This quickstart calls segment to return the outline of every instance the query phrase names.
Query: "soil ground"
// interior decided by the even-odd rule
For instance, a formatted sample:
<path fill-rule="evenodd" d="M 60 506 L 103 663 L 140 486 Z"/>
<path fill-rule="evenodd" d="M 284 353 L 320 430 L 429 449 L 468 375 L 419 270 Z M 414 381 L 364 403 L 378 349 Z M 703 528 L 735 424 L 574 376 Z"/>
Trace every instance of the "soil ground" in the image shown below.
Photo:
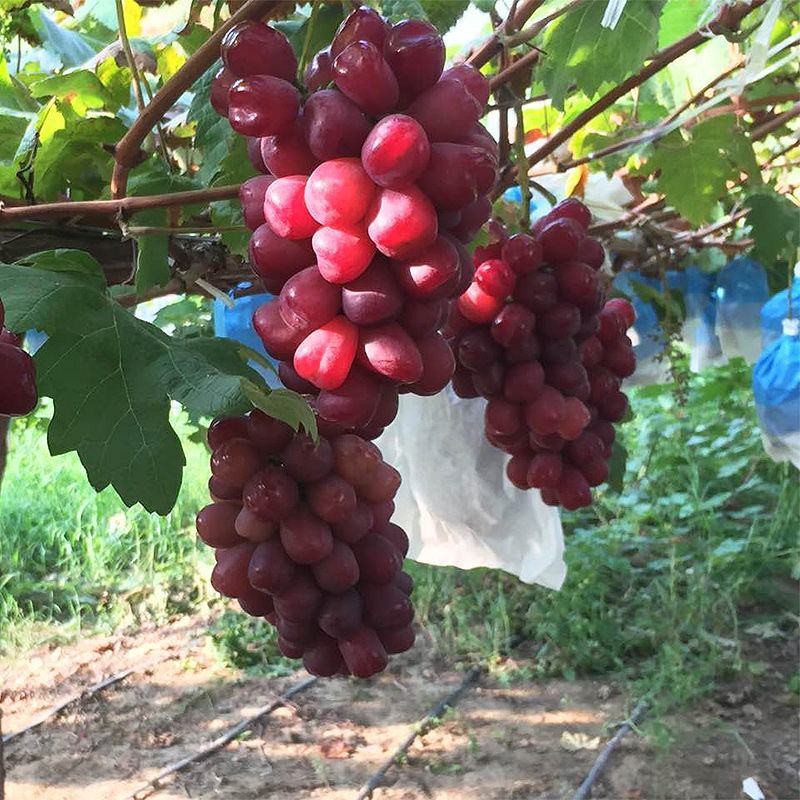
<path fill-rule="evenodd" d="M 205 641 L 208 618 L 194 617 L 128 636 L 86 638 L 73 645 L 33 652 L 14 662 L 0 662 L 0 700 L 5 734 L 21 729 L 60 701 L 108 676 L 134 666 L 136 672 L 5 745 L 6 800 L 123 800 L 170 764 L 190 754 L 301 679 L 305 672 L 285 678 L 251 677 L 222 666 Z M 262 800 L 353 800 L 361 786 L 424 715 L 461 682 L 463 675 L 433 660 L 423 642 L 410 653 L 394 659 L 389 671 L 373 681 L 318 681 L 202 763 L 188 767 L 152 794 L 155 800 Z M 417 739 L 374 795 L 375 800 L 518 800 L 571 797 L 618 724 L 630 711 L 626 698 L 602 680 L 504 682 L 496 677 L 482 676 L 432 731 Z M 767 671 L 753 684 L 736 684 L 667 722 L 680 741 L 666 752 L 633 732 L 625 737 L 590 796 L 628 800 L 741 799 L 743 778 L 754 777 L 767 798 L 800 798 L 797 696 L 786 693 L 786 677 L 797 668 L 797 643 L 771 644 Z M 524 667 L 533 662 L 520 655 L 511 666 Z"/>

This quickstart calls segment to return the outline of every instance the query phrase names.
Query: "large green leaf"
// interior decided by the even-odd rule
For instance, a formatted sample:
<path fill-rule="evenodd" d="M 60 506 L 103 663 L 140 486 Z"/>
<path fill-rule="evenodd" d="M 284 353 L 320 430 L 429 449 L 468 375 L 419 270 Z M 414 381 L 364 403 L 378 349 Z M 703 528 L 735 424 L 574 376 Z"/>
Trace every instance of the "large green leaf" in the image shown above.
<path fill-rule="evenodd" d="M 41 394 L 54 398 L 54 415 L 47 435 L 52 454 L 77 450 L 90 481 L 97 491 L 111 484 L 129 506 L 139 502 L 148 510 L 167 513 L 173 506 L 180 485 L 184 458 L 179 440 L 169 423 L 170 398 L 180 402 L 192 413 L 211 415 L 244 412 L 249 406 L 241 386 L 243 379 L 263 393 L 269 393 L 259 375 L 245 364 L 237 343 L 227 340 L 173 339 L 149 323 L 139 320 L 113 300 L 105 288 L 101 267 L 87 256 L 61 250 L 30 257 L 25 265 L 0 265 L 0 291 L 7 308 L 8 324 L 14 329 L 39 329 L 50 337 L 35 356 Z M 39 268 L 40 264 L 52 265 L 60 260 L 64 262 L 60 271 Z"/>
<path fill-rule="evenodd" d="M 40 9 L 31 15 L 37 32 L 48 54 L 55 55 L 59 58 L 64 67 L 77 67 L 92 58 L 99 50 L 89 38 L 76 31 L 56 24 L 45 10 Z"/>
<path fill-rule="evenodd" d="M 563 108 L 568 87 L 574 83 L 589 96 L 594 95 L 603 83 L 618 83 L 640 67 L 647 56 L 657 49 L 659 18 L 665 0 L 636 0 L 627 3 L 621 17 L 613 30 L 600 26 L 607 4 L 599 1 L 583 3 L 548 27 L 542 47 L 546 54 L 538 78 L 542 79 L 555 107 Z"/>
<path fill-rule="evenodd" d="M 707 222 L 719 199 L 725 195 L 727 180 L 737 178 L 740 172 L 745 172 L 758 180 L 760 175 L 750 141 L 739 128 L 735 115 L 726 114 L 703 121 L 684 134 L 677 130 L 660 140 L 644 169 L 648 174 L 660 170 L 657 187 L 675 208 L 693 224 Z"/>
<path fill-rule="evenodd" d="M 794 249 L 800 246 L 800 210 L 787 197 L 766 189 L 750 194 L 745 203 L 749 209 L 746 222 L 750 225 L 755 243 L 754 255 L 765 264 L 771 264 L 779 259 L 792 260 Z"/>
<path fill-rule="evenodd" d="M 77 99 L 82 106 L 88 109 L 101 109 L 112 101 L 106 88 L 94 72 L 84 69 L 78 69 L 49 77 L 36 81 L 29 86 L 31 93 L 35 98 L 55 97 L 60 99 L 72 95 L 72 106 Z"/>

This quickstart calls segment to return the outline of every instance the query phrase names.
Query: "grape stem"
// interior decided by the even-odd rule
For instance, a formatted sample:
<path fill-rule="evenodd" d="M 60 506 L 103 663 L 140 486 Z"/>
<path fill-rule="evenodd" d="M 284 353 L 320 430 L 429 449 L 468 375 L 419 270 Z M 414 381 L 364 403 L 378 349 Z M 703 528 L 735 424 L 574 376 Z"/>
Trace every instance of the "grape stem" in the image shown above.
<path fill-rule="evenodd" d="M 219 56 L 220 44 L 227 31 L 240 22 L 261 19 L 281 4 L 277 0 L 249 0 L 240 9 L 221 25 L 167 82 L 161 87 L 117 144 L 114 150 L 115 164 L 111 181 L 111 196 L 115 199 L 125 197 L 128 172 L 136 162 L 141 144 L 167 111 L 187 89 L 191 87 L 216 60 Z"/>

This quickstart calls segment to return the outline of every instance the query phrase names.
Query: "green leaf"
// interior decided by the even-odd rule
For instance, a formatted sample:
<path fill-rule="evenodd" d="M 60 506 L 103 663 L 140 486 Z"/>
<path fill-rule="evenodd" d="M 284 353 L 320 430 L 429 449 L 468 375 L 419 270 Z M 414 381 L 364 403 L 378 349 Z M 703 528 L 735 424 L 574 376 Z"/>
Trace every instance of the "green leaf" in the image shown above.
<path fill-rule="evenodd" d="M 77 67 L 90 59 L 96 54 L 97 50 L 88 39 L 79 33 L 66 27 L 56 24 L 44 10 L 40 9 L 30 16 L 44 47 L 48 53 L 58 57 L 64 67 Z"/>
<path fill-rule="evenodd" d="M 128 105 L 131 99 L 131 88 L 132 78 L 130 70 L 127 66 L 119 67 L 112 56 L 99 63 L 96 70 L 97 77 L 106 90 L 109 98 L 108 106 L 109 110 L 116 112 L 120 107 Z"/>
<path fill-rule="evenodd" d="M 609 460 L 609 476 L 607 482 L 610 490 L 616 493 L 621 494 L 625 488 L 624 481 L 627 465 L 628 453 L 624 445 L 618 439 L 613 442 L 611 456 Z"/>
<path fill-rule="evenodd" d="M 168 257 L 169 253 L 169 236 L 165 234 L 148 234 L 135 237 L 136 245 L 136 265 L 135 286 L 137 294 L 141 295 L 154 286 L 162 286 L 169 282 L 171 275 Z M 136 226 L 144 226 L 165 227 L 167 223 L 167 212 L 163 209 L 154 209 L 134 214 L 133 219 Z"/>
<path fill-rule="evenodd" d="M 242 379 L 241 384 L 244 393 L 252 405 L 270 415 L 285 422 L 296 431 L 301 427 L 316 441 L 318 437 L 318 433 L 315 416 L 309 405 L 303 397 L 295 392 L 287 389 L 280 389 L 267 391 L 247 379 Z"/>
<path fill-rule="evenodd" d="M 53 272 L 71 273 L 85 277 L 93 283 L 96 288 L 102 289 L 105 285 L 105 278 L 102 268 L 90 254 L 84 251 L 67 249 L 56 249 L 47 251 L 42 251 L 17 261 L 17 265 Z"/>
<path fill-rule="evenodd" d="M 167 514 L 174 504 L 180 485 L 184 458 L 179 439 L 169 423 L 170 399 L 183 403 L 189 413 L 213 415 L 242 412 L 249 407 L 241 386 L 242 379 L 264 393 L 262 378 L 242 361 L 237 343 L 224 340 L 174 339 L 117 304 L 97 279 L 99 264 L 91 269 L 86 257 L 62 250 L 63 263 L 76 267 L 56 272 L 41 268 L 41 264 L 54 264 L 53 251 L 27 260 L 38 267 L 13 265 L 0 268 L 0 294 L 5 300 L 9 324 L 16 329 L 36 328 L 48 334 L 48 340 L 35 355 L 41 394 L 54 398 L 54 414 L 47 435 L 53 455 L 76 450 L 94 488 L 100 490 L 111 484 L 126 504 L 141 503 L 147 510 Z"/>
<path fill-rule="evenodd" d="M 392 22 L 396 22 L 406 18 L 425 19 L 426 15 L 421 3 L 419 0 L 382 0 L 380 6 L 382 14 Z"/>
<path fill-rule="evenodd" d="M 755 178 L 760 175 L 750 141 L 737 126 L 736 117 L 730 113 L 703 121 L 684 134 L 677 130 L 660 140 L 643 170 L 646 174 L 661 170 L 657 186 L 675 208 L 694 225 L 708 221 L 719 199 L 726 194 L 726 180 L 737 178 L 742 170 Z"/>
<path fill-rule="evenodd" d="M 34 82 L 29 87 L 33 97 L 38 98 L 55 97 L 59 99 L 72 95 L 71 104 L 75 109 L 77 100 L 86 109 L 100 109 L 110 103 L 111 99 L 105 87 L 96 74 L 86 69 L 80 69 L 48 77 Z"/>
<path fill-rule="evenodd" d="M 225 227 L 236 225 L 243 225 L 243 215 L 241 205 L 238 200 L 215 201 L 211 206 L 211 221 L 214 226 Z M 251 235 L 250 231 L 245 230 L 241 231 L 226 231 L 221 234 L 222 240 L 231 252 L 244 258 L 247 254 L 249 240 Z"/>
<path fill-rule="evenodd" d="M 771 264 L 781 258 L 791 261 L 794 249 L 800 244 L 800 210 L 788 198 L 773 191 L 760 191 L 750 195 L 744 203 L 749 209 L 746 219 L 751 229 L 755 243 L 754 256 L 765 264 Z"/>
<path fill-rule="evenodd" d="M 195 86 L 195 92 L 187 114 L 187 119 L 195 122 L 196 127 L 194 141 L 195 148 L 201 153 L 202 162 L 196 176 L 199 181 L 207 185 L 211 183 L 218 172 L 222 163 L 230 154 L 236 140 L 243 138 L 236 136 L 225 118 L 219 116 L 210 105 L 209 94 L 211 81 L 221 65 L 217 62 L 201 77 Z"/>
<path fill-rule="evenodd" d="M 586 2 L 560 18 L 547 28 L 542 47 L 546 54 L 539 76 L 557 108 L 563 109 L 568 87 L 574 83 L 589 96 L 594 95 L 603 83 L 618 83 L 640 67 L 656 47 L 659 27 L 659 17 L 665 0 L 637 0 L 627 3 L 616 27 L 610 30 L 600 25 L 607 4 L 602 2 Z"/>
<path fill-rule="evenodd" d="M 469 0 L 420 0 L 423 9 L 429 21 L 443 34 L 450 30 L 458 21 L 464 13 L 469 5 Z"/>
<path fill-rule="evenodd" d="M 661 16 L 658 43 L 659 49 L 664 48 L 687 35 L 696 29 L 701 15 L 707 9 L 707 4 L 702 0 L 667 0 Z"/>

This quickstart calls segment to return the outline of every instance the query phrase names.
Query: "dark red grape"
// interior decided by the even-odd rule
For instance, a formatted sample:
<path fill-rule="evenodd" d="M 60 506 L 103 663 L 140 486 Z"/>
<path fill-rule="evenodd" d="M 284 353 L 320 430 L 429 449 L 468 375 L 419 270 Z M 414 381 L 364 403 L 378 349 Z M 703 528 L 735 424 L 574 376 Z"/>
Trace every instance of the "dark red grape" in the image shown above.
<path fill-rule="evenodd" d="M 275 595 L 273 601 L 275 609 L 279 616 L 294 622 L 303 622 L 313 620 L 316 616 L 322 604 L 324 596 L 307 569 L 296 568 L 294 577 L 286 589 Z"/>
<path fill-rule="evenodd" d="M 214 503 L 204 507 L 196 516 L 196 527 L 198 535 L 203 542 L 211 547 L 220 548 L 232 547 L 243 542 L 236 530 L 235 523 L 239 510 L 237 506 L 221 503 Z"/>
<path fill-rule="evenodd" d="M 384 54 L 396 77 L 399 85 L 401 105 L 405 106 L 418 95 L 435 84 L 441 76 L 445 60 L 445 49 L 443 41 L 435 27 L 429 23 L 418 19 L 405 19 L 392 26 L 384 46 Z"/>
<path fill-rule="evenodd" d="M 216 591 L 226 597 L 235 597 L 246 592 L 249 588 L 247 573 L 250 558 L 256 546 L 252 543 L 246 542 L 227 548 L 221 548 L 216 551 L 216 563 L 211 576 L 211 584 Z"/>
<path fill-rule="evenodd" d="M 413 619 L 413 609 L 409 596 L 396 586 L 391 584 L 371 584 L 362 582 L 358 588 L 362 598 L 364 618 L 367 624 L 375 628 L 389 628 L 404 626 L 410 624 Z"/>
<path fill-rule="evenodd" d="M 291 44 L 283 33 L 259 21 L 248 20 L 239 23 L 226 32 L 221 44 L 221 56 L 227 68 L 239 77 L 270 75 L 291 83 L 294 81 L 297 68 L 297 61 Z"/>
<path fill-rule="evenodd" d="M 299 499 L 299 490 L 296 482 L 282 468 L 270 465 L 255 474 L 247 483 L 244 488 L 243 495 L 244 505 L 263 519 L 272 522 L 278 522 L 295 508 Z"/>
<path fill-rule="evenodd" d="M 426 134 L 417 121 L 405 115 L 395 114 L 384 118 L 375 125 L 365 141 L 361 153 L 361 158 L 364 168 L 372 180 L 380 186 L 395 189 L 404 188 L 414 183 L 422 174 L 428 163 L 430 155 L 430 147 Z"/>
<path fill-rule="evenodd" d="M 565 403 L 563 395 L 555 389 L 545 385 L 538 397 L 525 406 L 524 414 L 526 423 L 531 430 L 542 435 L 557 433 L 565 412 Z"/>
<path fill-rule="evenodd" d="M 351 427 L 363 426 L 370 422 L 377 409 L 381 396 L 382 388 L 378 379 L 365 370 L 353 367 L 342 385 L 334 390 L 324 390 L 319 393 L 316 405 L 319 416 L 329 421 Z"/>
<path fill-rule="evenodd" d="M 544 371 L 539 363 L 535 361 L 521 363 L 510 366 L 505 374 L 505 380 L 503 389 L 505 398 L 512 403 L 524 404 L 536 398 L 541 392 L 544 385 Z"/>
<path fill-rule="evenodd" d="M 239 511 L 235 521 L 235 527 L 236 531 L 242 538 L 257 543 L 265 541 L 273 537 L 278 531 L 277 523 L 264 520 L 248 508 L 242 508 Z"/>
<path fill-rule="evenodd" d="M 319 614 L 319 627 L 326 633 L 335 638 L 342 638 L 354 632 L 362 623 L 362 602 L 361 597 L 357 590 L 351 589 L 340 594 L 326 596 Z"/>
<path fill-rule="evenodd" d="M 402 383 L 414 383 L 422 377 L 423 367 L 421 355 L 414 342 L 396 322 L 361 330 L 358 354 L 359 363 L 388 379 Z"/>
<path fill-rule="evenodd" d="M 374 518 L 372 507 L 368 504 L 358 500 L 355 510 L 345 519 L 341 522 L 332 524 L 332 531 L 335 537 L 349 544 L 356 542 L 372 530 L 374 523 Z"/>
<path fill-rule="evenodd" d="M 511 483 L 517 488 L 523 490 L 527 490 L 531 485 L 527 477 L 529 468 L 531 463 L 531 458 L 529 454 L 521 454 L 517 455 L 513 455 L 506 466 L 506 474 Z"/>
<path fill-rule="evenodd" d="M 211 459 L 211 470 L 213 475 L 226 485 L 233 487 L 242 487 L 263 464 L 262 456 L 251 442 L 243 438 L 236 438 L 225 441 L 214 452 Z"/>
<path fill-rule="evenodd" d="M 233 83 L 228 94 L 229 106 L 228 118 L 234 130 L 244 135 L 259 137 L 281 134 L 289 129 L 298 115 L 300 100 L 297 90 L 285 80 L 267 75 L 256 75 L 249 77 L 241 78 Z"/>
<path fill-rule="evenodd" d="M 334 466 L 333 453 L 331 445 L 326 439 L 322 438 L 315 444 L 307 434 L 297 433 L 283 451 L 281 457 L 287 472 L 298 481 L 305 483 L 310 483 L 320 480 L 328 474 Z"/>
<path fill-rule="evenodd" d="M 234 438 L 248 438 L 247 417 L 237 416 L 235 417 L 220 417 L 213 420 L 207 432 L 207 441 L 209 446 L 212 450 L 216 450 L 225 442 Z"/>
<path fill-rule="evenodd" d="M 415 639 L 414 631 L 411 625 L 401 627 L 376 629 L 376 632 L 387 653 L 394 654 L 405 652 L 413 646 Z"/>
<path fill-rule="evenodd" d="M 339 673 L 343 667 L 344 663 L 336 640 L 320 632 L 316 637 L 314 641 L 305 651 L 303 655 L 303 665 L 309 673 L 322 677 L 331 677 Z"/>
<path fill-rule="evenodd" d="M 431 142 L 449 142 L 459 138 L 460 133 L 472 127 L 481 118 L 482 106 L 460 80 L 442 78 L 435 84 L 417 96 L 408 108 L 407 113 L 418 121 L 426 132 Z"/>
<path fill-rule="evenodd" d="M 332 552 L 312 566 L 312 572 L 319 587 L 325 591 L 334 594 L 339 594 L 349 589 L 358 582 L 360 573 L 358 564 L 350 546 L 342 541 L 334 540 Z"/>
<path fill-rule="evenodd" d="M 296 571 L 295 563 L 290 559 L 278 538 L 273 538 L 259 544 L 254 550 L 250 559 L 247 573 L 249 582 L 256 589 L 276 595 L 288 589 L 293 582 Z"/>
<path fill-rule="evenodd" d="M 370 42 L 382 51 L 389 31 L 389 27 L 382 17 L 373 9 L 367 6 L 362 6 L 351 12 L 339 26 L 333 38 L 330 49 L 333 59 L 350 44 L 359 41 Z"/>
<path fill-rule="evenodd" d="M 303 114 L 303 124 L 308 145 L 314 156 L 321 161 L 359 155 L 363 144 L 370 130 L 370 126 L 364 115 L 354 103 L 338 91 L 325 89 L 312 94 L 305 103 Z"/>
<path fill-rule="evenodd" d="M 335 56 L 333 63 L 334 80 L 340 91 L 348 97 L 363 111 L 372 116 L 380 116 L 392 110 L 398 105 L 399 91 L 397 80 L 389 65 L 384 58 L 381 50 L 369 41 L 358 40 L 351 43 Z"/>
<path fill-rule="evenodd" d="M 527 482 L 529 486 L 539 489 L 548 488 L 555 488 L 558 484 L 561 475 L 563 464 L 561 456 L 556 453 L 545 453 L 537 453 L 531 460 L 529 466 L 527 474 Z"/>
<path fill-rule="evenodd" d="M 303 81 L 309 92 L 314 92 L 324 87 L 333 81 L 332 57 L 331 56 L 330 47 L 326 47 L 315 54 L 309 63 L 305 72 Z"/>
<path fill-rule="evenodd" d="M 350 672 L 356 677 L 367 678 L 385 669 L 388 663 L 387 654 L 376 633 L 372 628 L 362 626 L 347 637 L 339 640 L 339 649 Z"/>
<path fill-rule="evenodd" d="M 378 584 L 389 584 L 402 567 L 402 556 L 388 540 L 376 533 L 372 532 L 355 543 L 350 545 L 357 561 L 362 581 Z"/>

